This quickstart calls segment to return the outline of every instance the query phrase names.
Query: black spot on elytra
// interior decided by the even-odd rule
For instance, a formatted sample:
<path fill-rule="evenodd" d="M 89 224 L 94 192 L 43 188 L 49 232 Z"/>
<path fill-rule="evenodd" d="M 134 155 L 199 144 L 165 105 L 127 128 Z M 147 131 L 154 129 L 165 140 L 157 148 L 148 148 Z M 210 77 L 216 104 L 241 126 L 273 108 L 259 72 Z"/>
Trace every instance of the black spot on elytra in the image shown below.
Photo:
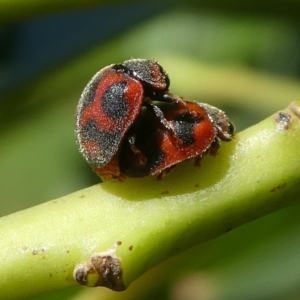
<path fill-rule="evenodd" d="M 89 155 L 87 158 L 89 163 L 95 166 L 100 167 L 108 163 L 116 152 L 118 151 L 119 145 L 121 138 L 121 134 L 116 131 L 112 132 L 101 130 L 97 127 L 97 125 L 94 120 L 89 120 L 82 129 L 81 134 L 83 142 L 88 142 L 92 141 L 98 143 L 99 147 L 94 155 Z"/>
<path fill-rule="evenodd" d="M 148 154 L 149 162 L 148 160 L 148 165 L 149 173 L 151 173 L 155 172 L 157 167 L 162 163 L 165 157 L 165 153 L 161 150 L 160 145 L 155 145 Z"/>
<path fill-rule="evenodd" d="M 178 117 L 173 121 L 173 124 L 175 132 L 179 139 L 183 140 L 184 145 L 191 145 L 195 143 L 194 134 L 194 129 L 195 125 L 199 123 L 201 121 L 198 116 L 197 118 L 190 115 L 185 114 Z"/>
<path fill-rule="evenodd" d="M 121 81 L 123 82 L 118 82 L 111 85 L 106 89 L 102 97 L 101 102 L 102 107 L 105 114 L 109 115 L 112 119 L 117 120 L 125 116 L 128 112 L 128 104 L 126 99 L 124 95 L 124 91 L 125 91 L 127 86 L 127 82 L 125 81 Z"/>

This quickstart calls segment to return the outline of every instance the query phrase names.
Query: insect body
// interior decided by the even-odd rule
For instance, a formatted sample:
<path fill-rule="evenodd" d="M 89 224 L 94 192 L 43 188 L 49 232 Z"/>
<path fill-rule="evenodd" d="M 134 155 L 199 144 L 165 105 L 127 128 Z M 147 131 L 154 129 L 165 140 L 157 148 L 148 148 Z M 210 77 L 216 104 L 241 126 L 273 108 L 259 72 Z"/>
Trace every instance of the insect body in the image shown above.
<path fill-rule="evenodd" d="M 216 152 L 219 146 L 219 140 L 230 141 L 234 131 L 233 125 L 222 111 L 212 106 L 187 100 L 171 94 L 168 90 L 170 82 L 167 74 L 158 62 L 144 59 L 131 59 L 121 64 L 111 65 L 100 70 L 92 79 L 84 90 L 78 104 L 76 119 L 76 136 L 80 151 L 97 174 L 104 180 L 115 178 L 121 179 L 126 176 L 133 177 L 142 177 L 150 175 L 156 175 L 160 177 L 176 164 L 192 157 L 201 158 L 207 151 Z"/>

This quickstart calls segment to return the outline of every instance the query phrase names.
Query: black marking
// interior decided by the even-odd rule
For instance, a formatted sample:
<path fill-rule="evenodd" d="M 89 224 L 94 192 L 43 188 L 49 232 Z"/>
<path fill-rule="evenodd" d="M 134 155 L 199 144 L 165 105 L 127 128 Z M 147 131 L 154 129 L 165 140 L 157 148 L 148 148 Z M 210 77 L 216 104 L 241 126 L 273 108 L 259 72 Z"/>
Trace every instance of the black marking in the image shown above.
<path fill-rule="evenodd" d="M 149 169 L 149 173 L 155 173 L 157 167 L 162 163 L 165 158 L 165 153 L 161 150 L 159 146 L 154 147 L 149 155 L 150 159 L 148 165 Z"/>
<path fill-rule="evenodd" d="M 179 116 L 172 122 L 176 134 L 180 140 L 182 140 L 184 145 L 191 145 L 195 143 L 194 132 L 194 127 L 202 120 L 198 117 L 194 117 L 189 114 L 184 114 Z"/>
<path fill-rule="evenodd" d="M 121 138 L 121 134 L 117 131 L 113 132 L 106 131 L 98 129 L 97 125 L 94 120 L 89 120 L 83 127 L 81 132 L 82 142 L 91 142 L 89 141 L 96 142 L 100 148 L 95 149 L 95 152 L 88 156 L 86 156 L 87 161 L 92 165 L 96 167 L 101 167 L 107 164 L 118 150 Z"/>
<path fill-rule="evenodd" d="M 113 84 L 107 88 L 102 97 L 101 101 L 101 105 L 105 114 L 109 115 L 112 119 L 116 120 L 120 119 L 125 116 L 128 112 L 129 107 L 126 99 L 124 95 L 124 91 L 126 90 L 127 86 L 127 81 L 122 81 Z"/>
<path fill-rule="evenodd" d="M 127 133 L 121 148 L 119 156 L 120 168 L 122 173 L 131 177 L 141 177 L 153 174 L 164 160 L 166 154 L 161 149 L 161 143 L 165 130 L 160 128 L 157 124 L 158 120 L 151 112 L 147 111 L 147 113 L 142 114 L 137 120 L 134 125 Z M 138 152 L 133 150 L 138 149 Z M 140 159 L 142 155 L 143 159 Z"/>
<path fill-rule="evenodd" d="M 103 76 L 102 72 L 100 71 L 94 76 L 85 88 L 80 99 L 80 102 L 79 102 L 81 105 L 79 113 L 78 111 L 79 114 L 95 100 L 95 97 L 96 93 L 100 80 L 102 80 Z"/>

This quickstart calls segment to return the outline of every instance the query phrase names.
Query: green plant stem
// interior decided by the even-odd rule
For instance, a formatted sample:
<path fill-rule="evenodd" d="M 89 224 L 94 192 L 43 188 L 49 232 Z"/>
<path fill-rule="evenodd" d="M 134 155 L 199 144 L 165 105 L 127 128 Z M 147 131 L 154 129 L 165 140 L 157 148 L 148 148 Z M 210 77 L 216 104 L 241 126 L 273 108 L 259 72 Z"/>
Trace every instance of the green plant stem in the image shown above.
<path fill-rule="evenodd" d="M 0 279 L 1 299 L 19 299 L 49 291 L 77 285 L 73 277 L 74 268 L 80 263 L 88 267 L 92 257 L 113 255 L 121 265 L 122 271 L 119 275 L 124 289 L 139 276 L 160 262 L 199 243 L 213 238 L 259 217 L 289 205 L 299 200 L 300 163 L 300 127 L 299 120 L 300 112 L 299 103 L 292 103 L 288 108 L 271 116 L 260 123 L 238 134 L 234 141 L 222 145 L 217 157 L 205 156 L 200 168 L 194 167 L 192 162 L 182 163 L 168 176 L 160 182 L 153 178 L 135 179 L 127 179 L 123 182 L 110 182 L 99 184 L 72 194 L 5 217 L 0 219 Z M 101 275 L 89 273 L 85 284 L 90 285 L 103 282 Z"/>

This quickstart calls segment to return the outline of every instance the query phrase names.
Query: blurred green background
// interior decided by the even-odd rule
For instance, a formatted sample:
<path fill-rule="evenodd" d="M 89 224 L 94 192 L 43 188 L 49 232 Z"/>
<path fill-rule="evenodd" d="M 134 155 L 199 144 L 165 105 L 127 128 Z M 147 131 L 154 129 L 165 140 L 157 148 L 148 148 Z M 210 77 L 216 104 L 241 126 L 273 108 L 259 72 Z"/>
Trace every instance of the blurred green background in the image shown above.
<path fill-rule="evenodd" d="M 0 0 L 0 205 L 0 217 L 64 195 L 99 182 L 98 178 L 90 169 L 78 152 L 74 136 L 74 116 L 80 93 L 93 74 L 106 65 L 137 57 L 158 60 L 169 74 L 171 81 L 170 91 L 187 98 L 215 105 L 225 110 L 239 131 L 286 107 L 292 101 L 300 99 L 300 2 L 295 0 L 259 1 L 244 1 L 242 5 L 237 1 L 185 1 L 184 5 L 178 2 L 125 2 L 103 3 L 95 1 L 17 1 Z M 113 293 L 104 289 L 72 289 L 32 298 L 37 299 L 109 299 L 234 300 L 247 299 L 295 300 L 300 298 L 300 204 L 260 219 L 207 243 L 203 244 L 164 263 L 140 278 L 125 293 Z"/>

